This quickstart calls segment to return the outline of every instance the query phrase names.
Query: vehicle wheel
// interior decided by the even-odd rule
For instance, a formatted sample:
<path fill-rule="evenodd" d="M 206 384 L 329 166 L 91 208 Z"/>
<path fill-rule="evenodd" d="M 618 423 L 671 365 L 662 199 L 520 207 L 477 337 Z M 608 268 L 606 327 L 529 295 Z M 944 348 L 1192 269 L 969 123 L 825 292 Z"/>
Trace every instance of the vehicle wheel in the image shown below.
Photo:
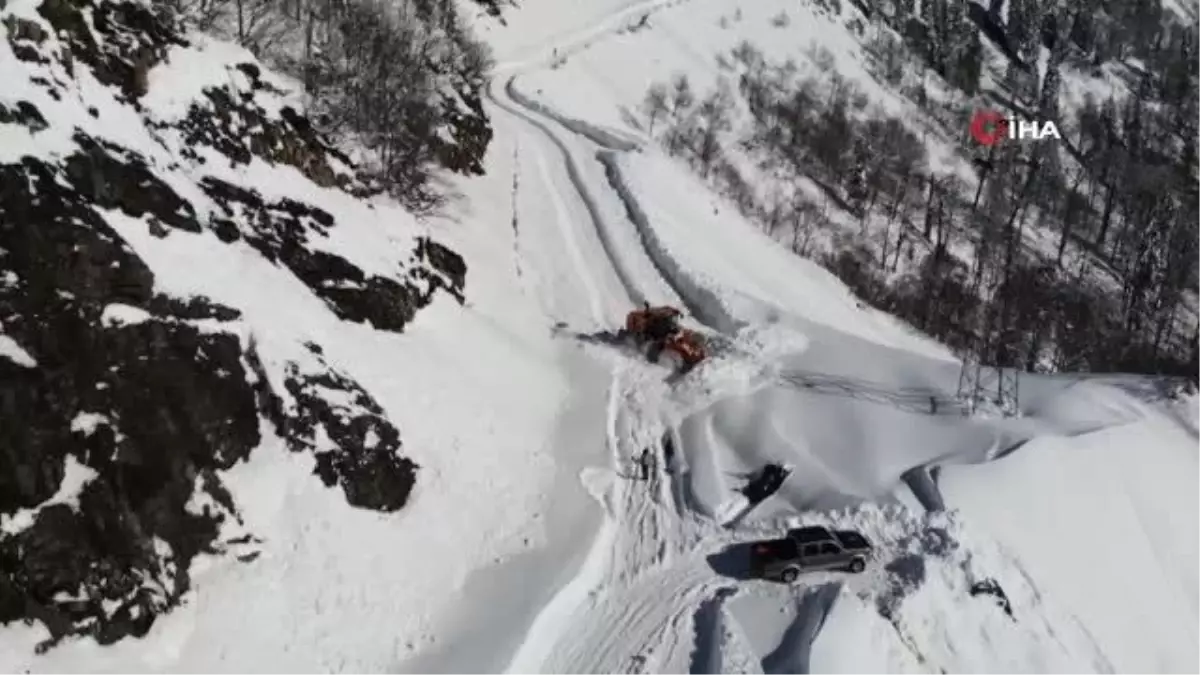
<path fill-rule="evenodd" d="M 793 583 L 798 577 L 798 570 L 791 568 L 787 568 L 779 575 L 782 582 L 789 584 Z"/>
<path fill-rule="evenodd" d="M 861 558 L 855 558 L 849 563 L 848 568 L 850 572 L 855 573 L 860 573 L 864 571 L 865 567 L 865 561 Z"/>

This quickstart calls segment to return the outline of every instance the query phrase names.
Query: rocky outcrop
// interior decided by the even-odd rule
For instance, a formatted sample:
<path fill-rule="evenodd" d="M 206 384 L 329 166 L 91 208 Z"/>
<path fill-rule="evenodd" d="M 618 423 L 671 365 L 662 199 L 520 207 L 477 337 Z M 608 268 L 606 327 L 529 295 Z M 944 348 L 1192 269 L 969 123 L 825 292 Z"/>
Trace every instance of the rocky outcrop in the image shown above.
<path fill-rule="evenodd" d="M 513 7 L 517 5 L 516 0 L 474 0 L 475 4 L 481 7 L 487 14 L 497 18 L 502 17 L 503 11 L 506 7 Z"/>
<path fill-rule="evenodd" d="M 58 62 L 69 76 L 74 75 L 75 67 L 83 67 L 102 84 L 117 88 L 125 100 L 133 103 L 146 91 L 146 74 L 149 68 L 161 61 L 168 47 L 187 45 L 177 29 L 152 10 L 149 5 L 130 0 L 97 2 L 86 0 L 43 0 L 37 11 L 53 29 L 64 49 L 55 55 L 42 50 L 49 31 L 25 18 L 7 17 L 5 21 L 14 55 L 21 60 L 42 63 Z"/>
<path fill-rule="evenodd" d="M 238 309 L 202 296 L 176 297 L 159 290 L 155 271 L 114 227 L 115 217 L 158 238 L 215 237 L 229 247 L 248 248 L 292 274 L 340 319 L 398 333 L 441 292 L 465 302 L 466 265 L 455 252 L 427 238 L 416 238 L 407 258 L 398 256 L 394 274 L 368 274 L 352 261 L 315 245 L 342 225 L 338 216 L 301 199 L 262 195 L 258 190 L 204 173 L 213 156 L 238 167 L 254 160 L 293 167 L 316 186 L 359 196 L 373 192 L 350 161 L 291 107 L 265 104 L 277 94 L 253 62 L 233 65 L 244 81 L 231 89 L 209 88 L 174 122 L 145 109 L 149 69 L 189 43 L 150 3 L 106 0 L 44 0 L 35 15 L 7 16 L 0 1 L 0 60 L 14 56 L 28 68 L 29 83 L 47 93 L 35 102 L 0 94 L 0 130 L 40 138 L 41 133 L 72 141 L 73 150 L 0 157 L 0 421 L 0 447 L 0 622 L 38 622 L 51 634 L 43 649 L 69 636 L 89 636 L 104 644 L 147 633 L 159 615 L 177 606 L 191 587 L 188 570 L 196 555 L 227 555 L 252 563 L 265 533 L 248 532 L 222 473 L 250 457 L 275 434 L 290 451 L 311 455 L 313 479 L 341 492 L 349 506 L 392 513 L 408 503 L 420 467 L 404 456 L 401 434 L 363 385 L 327 361 L 319 344 L 305 344 L 294 358 L 262 358 L 254 338 L 255 329 Z M 85 71 L 145 123 L 143 144 L 122 145 L 83 128 L 51 129 L 52 105 L 83 107 L 71 81 Z M 97 120 L 96 108 L 69 111 Z"/>
<path fill-rule="evenodd" d="M 28 157 L 20 165 L 0 165 L 0 268 L 8 280 L 0 289 L 0 317 L 4 331 L 37 365 L 21 366 L 2 358 L 4 418 L 22 423 L 0 425 L 0 451 L 5 459 L 0 476 L 0 517 L 8 526 L 0 540 L 0 620 L 37 619 L 50 630 L 53 641 L 72 633 L 92 634 L 102 643 L 145 633 L 158 613 L 176 603 L 188 587 L 187 566 L 197 553 L 213 552 L 221 520 L 237 513 L 215 472 L 245 459 L 260 442 L 257 405 L 243 363 L 243 346 L 239 335 L 193 326 L 195 318 L 235 321 L 239 312 L 198 297 L 183 302 L 154 294 L 154 276 L 92 207 L 93 194 L 71 184 L 72 162 L 56 167 Z M 67 460 L 86 469 L 90 479 L 77 488 L 76 503 L 41 506 L 63 489 Z M 197 513 L 186 507 L 202 493 L 222 509 Z"/>
<path fill-rule="evenodd" d="M 245 85 L 236 83 L 227 88 L 209 88 L 204 91 L 202 101 L 192 104 L 185 119 L 173 125 L 183 132 L 185 156 L 203 162 L 194 149 L 198 146 L 206 146 L 218 152 L 234 164 L 248 164 L 254 156 L 277 165 L 282 164 L 294 167 L 316 184 L 323 187 L 337 187 L 362 196 L 374 193 L 366 180 L 354 175 L 350 159 L 335 148 L 315 130 L 309 120 L 288 106 L 282 106 L 278 116 L 270 115 L 255 99 L 255 94 L 278 95 L 282 93 L 261 79 L 261 70 L 255 63 L 244 63 L 236 65 L 236 71 L 245 78 Z"/>
<path fill-rule="evenodd" d="M 294 452 L 312 451 L 316 458 L 316 473 L 328 487 L 341 487 L 350 505 L 386 512 L 395 511 L 404 505 L 414 484 L 417 464 L 399 455 L 400 445 L 399 432 L 387 420 L 380 406 L 359 384 L 329 368 L 323 361 L 321 347 L 310 343 L 308 348 L 322 368 L 307 370 L 295 362 L 287 366 L 285 392 L 272 392 L 269 388 L 261 390 L 268 415 Z"/>
<path fill-rule="evenodd" d="M 434 291 L 445 288 L 462 303 L 465 265 L 457 253 L 421 238 L 414 252 L 414 261 L 422 264 L 410 266 L 407 280 L 402 283 L 392 278 L 367 274 L 344 258 L 307 247 L 309 238 L 323 236 L 336 225 L 335 217 L 319 208 L 289 199 L 268 201 L 255 191 L 207 177 L 200 186 L 219 206 L 223 213 L 210 221 L 210 226 L 226 242 L 242 238 L 266 258 L 288 268 L 341 318 L 399 332 L 418 310 L 431 302 Z M 431 260 L 429 250 L 437 251 Z"/>

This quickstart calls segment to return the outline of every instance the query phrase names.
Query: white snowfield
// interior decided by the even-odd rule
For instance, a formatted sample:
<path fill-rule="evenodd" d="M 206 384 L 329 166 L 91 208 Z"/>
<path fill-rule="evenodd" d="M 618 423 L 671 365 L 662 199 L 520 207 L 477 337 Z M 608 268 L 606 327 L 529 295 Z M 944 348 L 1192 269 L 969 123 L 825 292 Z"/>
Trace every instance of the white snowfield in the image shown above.
<path fill-rule="evenodd" d="M 468 260 L 467 308 L 441 301 L 421 313 L 402 337 L 340 322 L 285 273 L 250 254 L 230 261 L 227 246 L 179 235 L 156 241 L 139 228 L 113 222 L 171 291 L 201 293 L 242 310 L 266 353 L 291 358 L 298 340 L 318 338 L 329 360 L 355 376 L 385 406 L 423 472 L 410 504 L 390 517 L 353 509 L 309 477 L 302 459 L 276 447 L 262 448 L 229 476 L 250 528 L 266 538 L 263 557 L 250 566 L 210 557 L 193 568 L 194 593 L 186 605 L 159 620 L 146 638 L 104 647 L 76 640 L 34 657 L 39 628 L 0 628 L 0 670 L 64 671 L 645 672 L 1194 672 L 1200 669 L 1200 502 L 1195 401 L 1165 403 L 1148 380 L 1134 377 L 1021 377 L 1021 416 L 1009 418 L 964 417 L 953 403 L 960 366 L 947 349 L 886 315 L 862 306 L 828 271 L 781 248 L 679 165 L 610 120 L 588 118 L 620 74 L 639 67 L 638 53 L 605 60 L 585 56 L 644 15 L 692 12 L 691 2 L 525 0 L 506 14 L 508 26 L 479 20 L 501 66 L 488 101 L 496 130 L 484 177 L 457 184 L 464 197 L 446 217 L 420 224 L 386 203 L 369 211 L 329 190 L 309 196 L 333 212 L 365 218 L 338 251 L 359 265 L 384 264 L 389 245 L 427 229 Z M 875 543 L 875 557 L 861 575 L 816 572 L 790 586 L 747 579 L 741 546 L 803 522 L 859 529 Z M 680 305 L 715 347 L 714 357 L 681 379 L 602 339 L 642 300 Z M 769 460 L 794 468 L 779 491 L 748 511 L 736 491 Z M 297 189 L 294 175 L 254 164 L 234 177 L 264 191 Z M 647 448 L 654 459 L 648 480 L 638 480 L 636 458 Z M 227 70 L 216 55 L 186 60 L 189 67 Z M 928 478 L 918 496 L 904 479 L 912 469 Z M 1008 609 L 982 589 L 990 581 L 1002 589 Z M 237 273 L 207 274 L 217 256 Z M 572 87 L 544 87 L 551 77 Z"/>

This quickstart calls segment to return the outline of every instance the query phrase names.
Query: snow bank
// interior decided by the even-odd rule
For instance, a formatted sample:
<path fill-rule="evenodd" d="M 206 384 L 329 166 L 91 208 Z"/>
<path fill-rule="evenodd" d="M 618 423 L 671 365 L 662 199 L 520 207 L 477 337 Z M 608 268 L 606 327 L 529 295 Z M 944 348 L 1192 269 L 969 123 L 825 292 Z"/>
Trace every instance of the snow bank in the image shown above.
<path fill-rule="evenodd" d="M 1160 415 L 1077 438 L 1038 439 L 1007 458 L 981 467 L 949 467 L 942 473 L 942 489 L 949 504 L 1011 551 L 1037 585 L 1067 609 L 1092 636 L 1115 671 L 1190 672 L 1196 670 L 1200 612 L 1197 607 L 1200 536 L 1198 463 L 1194 439 Z"/>

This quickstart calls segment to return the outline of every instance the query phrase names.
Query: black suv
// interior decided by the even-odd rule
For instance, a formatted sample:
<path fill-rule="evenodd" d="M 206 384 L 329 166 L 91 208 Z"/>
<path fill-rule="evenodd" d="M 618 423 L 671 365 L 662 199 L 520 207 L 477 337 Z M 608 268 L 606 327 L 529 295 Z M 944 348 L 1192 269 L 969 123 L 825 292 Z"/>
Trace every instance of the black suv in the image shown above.
<path fill-rule="evenodd" d="M 751 549 L 751 566 L 755 576 L 792 584 L 802 571 L 818 570 L 844 570 L 855 573 L 863 572 L 873 547 L 865 536 L 852 530 L 832 530 L 819 526 L 810 526 L 790 530 L 785 538 L 756 543 Z"/>

